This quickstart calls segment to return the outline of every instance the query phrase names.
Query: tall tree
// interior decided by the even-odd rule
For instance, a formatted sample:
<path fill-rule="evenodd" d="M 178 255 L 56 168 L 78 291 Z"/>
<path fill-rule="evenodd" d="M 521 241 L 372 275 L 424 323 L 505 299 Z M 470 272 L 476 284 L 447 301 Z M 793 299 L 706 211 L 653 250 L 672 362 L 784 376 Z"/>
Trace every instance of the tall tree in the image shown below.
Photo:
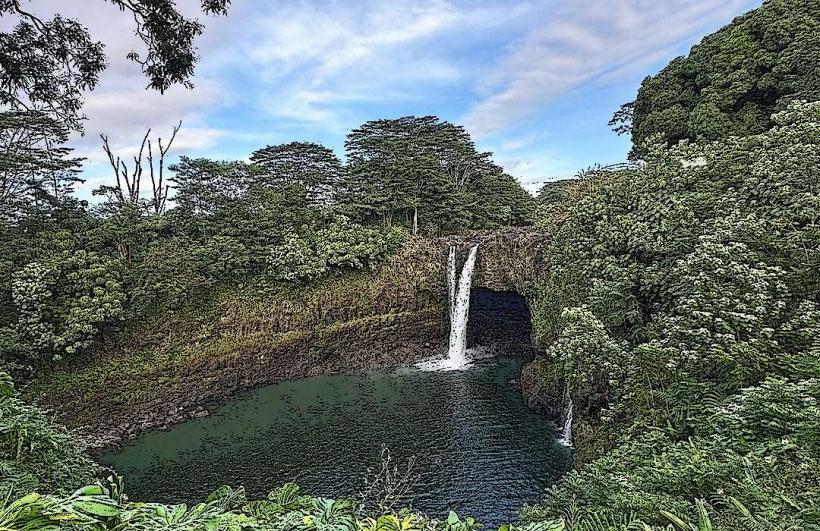
<path fill-rule="evenodd" d="M 0 0 L 0 16 L 16 16 L 19 20 L 11 32 L 0 32 L 0 105 L 6 105 L 15 110 L 40 110 L 59 120 L 71 129 L 82 130 L 82 96 L 84 91 L 93 90 L 98 83 L 99 75 L 107 65 L 103 43 L 93 40 L 88 30 L 80 22 L 57 15 L 50 20 L 44 20 L 24 7 L 22 0 Z M 138 64 L 148 79 L 148 87 L 163 92 L 176 83 L 190 87 L 197 58 L 194 39 L 203 33 L 203 25 L 182 15 L 172 0 L 105 0 L 133 18 L 136 34 L 145 46 L 144 52 L 131 51 L 127 57 Z M 208 14 L 226 14 L 231 0 L 201 0 L 201 10 Z"/>
<path fill-rule="evenodd" d="M 217 161 L 201 158 L 193 159 L 182 155 L 179 162 L 169 167 L 176 174 L 169 179 L 175 187 L 174 203 L 189 216 L 198 215 L 210 216 L 215 214 L 246 195 L 250 186 L 257 178 L 258 168 L 241 161 Z"/>
<path fill-rule="evenodd" d="M 491 161 L 490 154 L 479 152 L 465 129 L 432 116 L 417 117 L 409 116 L 397 119 L 369 121 L 350 133 L 345 143 L 349 167 L 345 192 L 346 201 L 354 213 L 364 218 L 379 217 L 385 225 L 390 225 L 397 216 L 404 218 L 415 235 L 421 223 L 438 231 L 478 226 L 485 221 L 476 208 L 477 203 L 486 199 L 479 196 L 490 189 L 489 180 L 505 179 L 503 171 Z M 512 223 L 512 208 L 506 205 L 507 216 L 500 217 Z M 532 198 L 521 189 L 520 201 L 531 202 Z M 501 205 L 490 201 L 482 206 Z"/>
<path fill-rule="evenodd" d="M 78 176 L 80 164 L 83 159 L 70 157 L 72 150 L 64 146 L 68 136 L 67 128 L 54 119 L 39 111 L 11 111 L 0 113 L 0 218 L 13 221 L 26 213 L 37 212 L 58 207 L 61 201 L 72 193 L 74 184 L 82 181 Z"/>

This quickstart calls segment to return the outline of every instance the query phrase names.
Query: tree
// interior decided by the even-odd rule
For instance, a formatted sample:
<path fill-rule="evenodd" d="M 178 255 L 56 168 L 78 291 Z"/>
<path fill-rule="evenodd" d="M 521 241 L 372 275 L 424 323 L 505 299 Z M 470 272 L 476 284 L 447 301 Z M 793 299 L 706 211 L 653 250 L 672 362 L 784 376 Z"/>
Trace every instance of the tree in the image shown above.
<path fill-rule="evenodd" d="M 174 200 L 178 207 L 190 216 L 195 215 L 212 216 L 246 195 L 249 187 L 258 179 L 259 167 L 240 161 L 218 161 L 202 158 L 193 159 L 183 155 L 178 162 L 169 168 L 175 175 L 169 179 L 174 184 L 175 192 Z"/>
<path fill-rule="evenodd" d="M 165 211 L 169 190 L 169 186 L 164 179 L 165 158 L 181 126 L 180 122 L 173 128 L 170 138 L 164 146 L 161 136 L 157 140 L 157 144 L 159 157 L 155 164 L 153 145 L 149 137 L 152 129 L 148 129 L 142 140 L 138 154 L 133 158 L 134 164 L 130 171 L 126 162 L 114 154 L 110 146 L 107 135 L 101 134 L 104 149 L 115 174 L 116 186 L 102 185 L 93 191 L 93 195 L 105 195 L 109 200 L 122 209 L 129 205 L 149 215 L 159 215 Z M 151 181 L 151 198 L 145 201 L 141 196 L 141 185 L 143 173 L 146 164 Z"/>
<path fill-rule="evenodd" d="M 177 174 L 171 179 L 176 188 L 175 201 L 179 207 L 169 212 L 178 228 L 195 239 L 207 239 L 217 236 L 230 238 L 241 244 L 247 252 L 249 270 L 259 272 L 264 268 L 265 260 L 271 246 L 281 242 L 286 234 L 297 230 L 305 224 L 310 224 L 318 212 L 307 204 L 303 186 L 298 184 L 279 181 L 271 182 L 260 166 L 239 161 L 217 161 L 182 157 L 179 163 L 170 168 Z"/>
<path fill-rule="evenodd" d="M 0 15 L 18 16 L 18 22 L 11 32 L 0 32 L 0 104 L 9 106 L 14 110 L 39 110 L 56 119 L 70 129 L 82 130 L 82 93 L 96 87 L 100 74 L 107 66 L 103 43 L 94 41 L 86 28 L 80 22 L 57 15 L 50 20 L 44 20 L 22 8 L 22 0 L 0 0 Z M 139 64 L 148 81 L 148 87 L 163 92 L 176 83 L 190 87 L 197 58 L 193 40 L 203 32 L 203 25 L 197 21 L 185 18 L 178 10 L 172 0 L 106 0 L 117 8 L 133 17 L 136 34 L 145 46 L 145 52 L 130 51 L 127 58 Z M 201 10 L 208 14 L 226 14 L 231 0 L 201 0 Z"/>
<path fill-rule="evenodd" d="M 333 151 L 317 143 L 303 142 L 293 142 L 286 144 L 265 147 L 254 152 L 249 159 L 260 168 L 260 179 L 270 183 L 286 183 L 295 184 L 304 187 L 308 203 L 312 205 L 321 205 L 330 203 L 339 185 L 343 172 L 342 164 Z"/>
<path fill-rule="evenodd" d="M 397 119 L 369 121 L 350 133 L 345 143 L 349 167 L 343 197 L 352 214 L 366 220 L 377 218 L 386 226 L 403 217 L 415 235 L 423 224 L 433 232 L 483 226 L 495 226 L 500 221 L 513 223 L 517 218 L 511 214 L 518 207 L 508 202 L 532 203 L 532 198 L 491 161 L 490 154 L 479 152 L 463 127 L 444 122 L 433 116 L 416 117 L 410 116 Z M 504 190 L 505 200 L 494 202 L 493 192 Z M 520 190 L 520 194 L 508 193 L 514 188 Z"/>
<path fill-rule="evenodd" d="M 606 523 L 628 514 L 634 525 L 666 526 L 662 510 L 692 519 L 700 507 L 695 500 L 707 498 L 714 529 L 811 528 L 815 521 L 813 500 L 817 498 L 820 354 L 820 281 L 816 278 L 820 259 L 820 134 L 820 102 L 793 102 L 770 118 L 774 126 L 760 134 L 666 145 L 662 138 L 646 149 L 646 164 L 619 171 L 595 171 L 565 188 L 554 208 L 551 243 L 545 250 L 540 291 L 531 304 L 535 335 L 541 341 L 556 339 L 528 372 L 546 409 L 557 409 L 568 394 L 582 407 L 574 418 L 576 468 L 548 492 L 543 505 L 529 516 L 547 521 L 572 511 L 573 527 L 593 516 Z M 742 515 L 733 509 L 739 505 L 749 508 Z"/>
<path fill-rule="evenodd" d="M 820 99 L 820 4 L 811 0 L 766 0 L 761 7 L 738 18 L 694 47 L 688 56 L 675 59 L 656 75 L 644 79 L 635 101 L 624 104 L 610 122 L 618 133 L 631 133 L 633 144 L 631 158 L 640 158 L 646 154 L 645 141 L 659 133 L 669 145 L 680 140 L 702 138 L 714 140 L 734 135 L 758 134 L 772 127 L 771 115 L 786 108 L 790 101 Z"/>
<path fill-rule="evenodd" d="M 77 176 L 82 159 L 69 157 L 72 150 L 62 145 L 68 140 L 68 131 L 66 127 L 44 113 L 36 111 L 10 111 L 0 113 L 0 218 L 15 220 L 27 212 L 38 212 L 58 207 L 63 199 L 70 195 L 75 184 L 83 181 Z"/>
<path fill-rule="evenodd" d="M 145 242 L 152 228 L 150 223 L 144 225 L 143 218 L 160 218 L 165 211 L 170 185 L 165 182 L 164 171 L 165 157 L 172 144 L 181 125 L 181 121 L 173 130 L 167 144 L 163 144 L 162 138 L 157 138 L 158 160 L 155 156 L 152 141 L 148 139 L 150 128 L 145 134 L 131 166 L 118 156 L 114 155 L 107 136 L 101 133 L 104 148 L 115 176 L 115 185 L 102 185 L 92 191 L 93 195 L 106 196 L 107 200 L 95 209 L 103 217 L 106 235 L 113 240 L 117 255 L 130 263 L 134 257 L 134 245 L 139 242 Z M 142 183 L 146 167 L 151 180 L 151 195 L 147 199 L 143 197 Z"/>
<path fill-rule="evenodd" d="M 409 116 L 393 120 L 378 120 L 367 122 L 349 134 L 345 144 L 350 171 L 348 192 L 355 198 L 352 206 L 366 217 L 375 214 L 380 215 L 384 225 L 391 226 L 395 212 L 412 209 L 414 216 L 414 234 L 417 230 L 418 214 L 425 178 L 432 178 L 435 183 L 435 159 L 433 150 L 429 148 L 439 122 L 438 118 L 432 116 L 420 117 Z"/>

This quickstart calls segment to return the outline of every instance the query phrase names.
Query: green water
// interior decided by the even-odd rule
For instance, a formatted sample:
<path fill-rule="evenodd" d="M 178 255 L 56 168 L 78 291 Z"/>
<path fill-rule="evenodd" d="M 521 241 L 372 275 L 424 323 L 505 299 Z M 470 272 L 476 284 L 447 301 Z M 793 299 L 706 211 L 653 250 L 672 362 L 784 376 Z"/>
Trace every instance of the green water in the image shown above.
<path fill-rule="evenodd" d="M 495 359 L 482 362 L 468 370 L 452 372 L 425 372 L 411 369 L 365 374 L 324 376 L 276 384 L 242 395 L 213 410 L 209 417 L 188 421 L 167 431 L 151 431 L 118 450 L 107 450 L 99 459 L 127 477 L 127 489 L 133 499 L 169 502 L 202 501 L 209 492 L 223 484 L 244 485 L 251 497 L 263 497 L 273 487 L 294 479 L 306 493 L 328 497 L 355 497 L 360 490 L 367 467 L 379 465 L 381 444 L 389 446 L 395 462 L 401 463 L 415 455 L 418 481 L 409 498 L 414 509 L 433 515 L 445 515 L 449 509 L 474 516 L 488 526 L 514 519 L 521 504 L 539 501 L 544 489 L 569 467 L 570 451 L 557 442 L 557 427 L 525 407 L 521 395 L 508 384 L 520 374 L 521 359 Z"/>

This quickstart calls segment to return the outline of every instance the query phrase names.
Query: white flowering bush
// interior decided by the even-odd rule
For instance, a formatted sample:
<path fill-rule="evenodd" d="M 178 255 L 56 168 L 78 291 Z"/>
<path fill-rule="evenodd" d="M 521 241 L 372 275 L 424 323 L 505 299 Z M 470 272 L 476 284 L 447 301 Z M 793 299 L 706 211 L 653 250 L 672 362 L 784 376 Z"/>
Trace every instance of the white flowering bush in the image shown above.
<path fill-rule="evenodd" d="M 626 353 L 619 344 L 612 339 L 603 324 L 585 307 L 568 308 L 562 313 L 563 327 L 558 339 L 548 348 L 547 355 L 560 366 L 560 370 L 564 377 L 565 387 L 564 393 L 568 399 L 572 399 L 574 406 L 585 414 L 592 412 L 597 413 L 609 400 L 612 389 L 622 377 L 621 372 L 625 362 Z"/>
<path fill-rule="evenodd" d="M 741 239 L 741 234 L 761 236 L 748 228 L 756 223 L 752 218 L 739 221 L 729 220 L 721 223 L 714 232 L 701 237 L 694 251 L 680 260 L 673 269 L 671 278 L 677 295 L 668 312 L 661 313 L 651 328 L 659 337 L 640 347 L 663 357 L 671 380 L 696 379 L 705 375 L 730 390 L 758 381 L 776 362 L 784 347 L 777 341 L 791 295 L 786 283 L 786 272 L 782 267 L 769 265 Z"/>
<path fill-rule="evenodd" d="M 12 283 L 12 297 L 18 312 L 17 332 L 23 344 L 27 346 L 27 353 L 32 359 L 55 358 L 80 352 L 88 348 L 93 342 L 102 326 L 121 317 L 126 296 L 122 284 L 122 265 L 116 260 L 89 251 L 63 252 L 48 261 L 32 262 L 15 273 Z"/>

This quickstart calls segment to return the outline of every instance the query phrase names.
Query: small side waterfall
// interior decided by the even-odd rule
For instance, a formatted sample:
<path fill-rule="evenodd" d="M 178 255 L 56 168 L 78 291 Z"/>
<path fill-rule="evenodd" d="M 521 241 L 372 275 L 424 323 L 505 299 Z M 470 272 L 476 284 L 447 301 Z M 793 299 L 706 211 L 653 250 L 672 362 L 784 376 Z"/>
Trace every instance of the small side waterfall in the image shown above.
<path fill-rule="evenodd" d="M 462 270 L 456 287 L 455 247 L 451 247 L 448 259 L 448 277 L 450 296 L 450 332 L 448 356 L 448 365 L 455 368 L 464 366 L 467 361 L 465 356 L 467 335 L 467 325 L 469 314 L 470 294 L 473 272 L 476 260 L 478 245 L 474 245 L 471 249 Z"/>
<path fill-rule="evenodd" d="M 573 411 L 573 403 L 571 399 L 570 399 L 567 407 L 564 414 L 564 419 L 561 437 L 560 440 L 561 443 L 567 446 L 572 446 L 572 433 Z"/>

